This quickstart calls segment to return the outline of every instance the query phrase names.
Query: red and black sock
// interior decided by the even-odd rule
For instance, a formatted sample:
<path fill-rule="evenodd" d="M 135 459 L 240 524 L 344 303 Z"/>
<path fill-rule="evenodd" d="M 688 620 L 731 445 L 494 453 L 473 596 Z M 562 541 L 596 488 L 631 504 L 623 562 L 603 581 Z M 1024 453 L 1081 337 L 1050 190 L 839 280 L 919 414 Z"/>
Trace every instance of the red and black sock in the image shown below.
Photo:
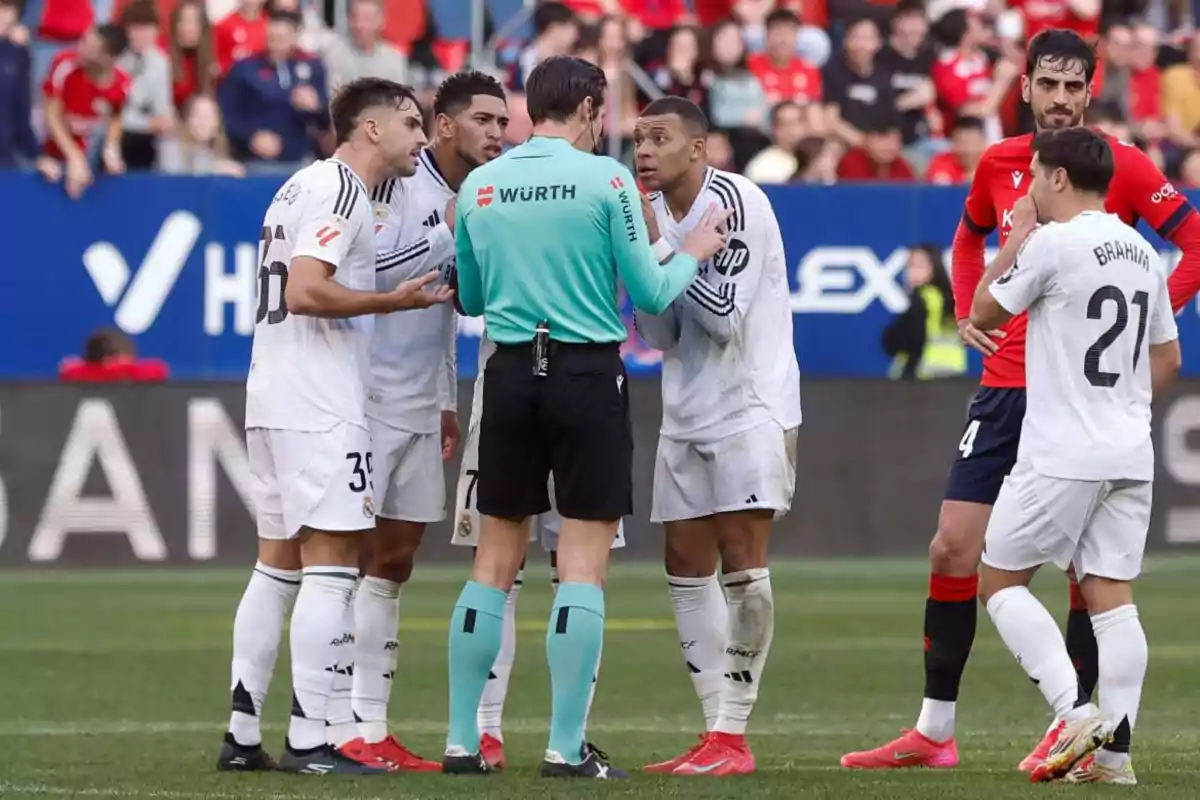
<path fill-rule="evenodd" d="M 929 699 L 953 702 L 957 700 L 962 675 L 972 647 L 976 631 L 978 576 L 956 577 L 933 574 L 930 578 L 929 596 L 926 605 L 924 622 L 925 642 L 925 670 L 926 678 L 924 696 Z"/>
<path fill-rule="evenodd" d="M 1086 603 L 1075 577 L 1070 577 L 1070 609 L 1066 629 L 1065 641 L 1068 652 L 1076 671 L 1079 682 L 1081 696 L 1091 700 L 1098 681 L 1098 649 Z"/>

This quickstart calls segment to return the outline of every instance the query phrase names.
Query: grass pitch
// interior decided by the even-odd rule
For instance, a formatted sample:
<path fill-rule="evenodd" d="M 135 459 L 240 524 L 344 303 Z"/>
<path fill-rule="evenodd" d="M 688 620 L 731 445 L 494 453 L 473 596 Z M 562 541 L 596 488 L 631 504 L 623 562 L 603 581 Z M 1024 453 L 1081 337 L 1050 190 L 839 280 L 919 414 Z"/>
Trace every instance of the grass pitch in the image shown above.
<path fill-rule="evenodd" d="M 637 775 L 630 781 L 611 784 L 549 783 L 535 775 L 546 737 L 549 696 L 543 636 L 551 598 L 547 570 L 530 567 L 520 603 L 518 656 L 505 716 L 509 771 L 489 778 L 402 775 L 342 780 L 275 775 L 217 774 L 214 763 L 228 711 L 230 629 L 247 571 L 34 572 L 0 574 L 0 798 L 162 798 L 166 800 L 261 800 L 599 797 L 971 799 L 1124 794 L 1119 787 L 1030 786 L 1014 768 L 1049 722 L 1042 699 L 1001 644 L 984 613 L 960 700 L 960 767 L 952 771 L 848 772 L 837 766 L 842 752 L 884 742 L 914 722 L 921 695 L 921 622 L 927 569 L 918 561 L 779 563 L 772 568 L 777 615 L 775 638 L 751 732 L 760 773 L 745 779 L 666 778 Z M 678 648 L 661 571 L 657 565 L 617 565 L 607 594 L 609 631 L 589 737 L 631 772 L 649 761 L 670 757 L 690 745 L 703 724 Z M 1150 644 L 1150 673 L 1134 747 L 1140 798 L 1200 799 L 1200 647 L 1196 635 L 1198 558 L 1152 559 L 1137 593 Z M 420 566 L 403 596 L 400 667 L 391 709 L 394 730 L 415 751 L 436 759 L 442 748 L 446 716 L 446 622 L 466 572 L 465 566 Z M 286 636 L 266 713 L 266 745 L 275 754 L 282 747 L 289 697 Z M 1035 586 L 1060 618 L 1065 614 L 1066 588 L 1063 577 L 1048 571 Z"/>

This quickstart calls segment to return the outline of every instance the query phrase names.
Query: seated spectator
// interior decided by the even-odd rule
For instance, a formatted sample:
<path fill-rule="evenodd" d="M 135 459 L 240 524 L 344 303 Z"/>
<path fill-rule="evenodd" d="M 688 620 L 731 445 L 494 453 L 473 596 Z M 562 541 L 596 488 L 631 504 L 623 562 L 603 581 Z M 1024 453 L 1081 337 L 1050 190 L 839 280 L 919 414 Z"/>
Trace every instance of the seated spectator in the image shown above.
<path fill-rule="evenodd" d="M 713 130 L 707 135 L 706 144 L 707 161 L 710 166 L 725 171 L 735 171 L 734 154 L 729 138 L 723 131 Z"/>
<path fill-rule="evenodd" d="M 1097 69 L 1092 86 L 1092 102 L 1110 102 L 1118 105 L 1122 117 L 1127 118 L 1131 117 L 1132 32 L 1129 26 L 1122 20 L 1104 23 L 1098 50 L 1098 60 Z"/>
<path fill-rule="evenodd" d="M 169 378 L 169 367 L 164 361 L 157 359 L 138 359 L 134 342 L 118 330 L 104 329 L 91 334 L 85 343 L 83 357 L 73 356 L 64 359 L 59 366 L 59 379 L 65 382 L 162 382 Z"/>
<path fill-rule="evenodd" d="M 970 183 L 974 176 L 975 170 L 987 145 L 984 122 L 977 117 L 959 117 L 951 136 L 952 150 L 934 155 L 926 169 L 925 180 L 931 183 L 944 185 Z"/>
<path fill-rule="evenodd" d="M 1179 188 L 1188 189 L 1195 189 L 1200 188 L 1200 150 L 1193 150 L 1186 153 L 1183 158 L 1180 165 L 1180 179 L 1178 183 Z"/>
<path fill-rule="evenodd" d="M 22 160 L 31 162 L 36 158 L 38 145 L 31 126 L 31 58 L 28 46 L 28 31 L 19 25 L 20 10 L 18 0 L 0 0 L 0 169 L 14 169 Z"/>
<path fill-rule="evenodd" d="M 297 51 L 297 40 L 300 18 L 294 12 L 272 11 L 270 15 L 266 52 L 238 62 L 218 87 L 218 99 L 233 154 L 238 160 L 290 164 L 303 163 L 314 155 L 316 135 L 329 129 L 327 81 L 322 61 Z"/>
<path fill-rule="evenodd" d="M 993 63 L 984 45 L 989 35 L 979 14 L 958 9 L 945 13 L 933 26 L 933 34 L 942 49 L 930 73 L 936 90 L 943 132 L 953 130 L 959 115 L 973 116 L 983 119 L 989 142 L 1001 139 L 1000 107 L 1021 69 L 1005 57 Z"/>
<path fill-rule="evenodd" d="M 895 98 L 895 107 L 901 113 L 900 122 L 903 143 L 908 147 L 929 136 L 926 109 L 936 104 L 936 92 L 930 75 L 934 60 L 934 50 L 927 37 L 929 26 L 921 0 L 900 0 L 890 21 L 890 34 L 887 42 L 878 54 L 878 62 L 882 70 L 891 76 L 891 85 Z"/>
<path fill-rule="evenodd" d="M 1200 36 L 1195 36 L 1189 43 L 1187 52 L 1188 62 L 1170 67 L 1163 72 L 1161 81 L 1162 91 L 1162 109 L 1167 126 L 1169 139 L 1178 148 L 1188 150 L 1200 147 Z"/>
<path fill-rule="evenodd" d="M 159 137 L 169 132 L 174 124 L 171 71 L 167 57 L 157 46 L 159 26 L 158 12 L 153 0 L 133 0 L 123 11 L 122 20 L 129 46 L 116 63 L 131 79 L 129 93 L 122 115 L 122 155 L 128 169 L 149 170 L 156 164 Z"/>
<path fill-rule="evenodd" d="M 778 104 L 772 109 L 770 120 L 772 144 L 751 158 L 744 171 L 746 177 L 759 185 L 789 183 L 800 168 L 796 150 L 809 134 L 804 110 L 794 102 L 785 101 Z"/>
<path fill-rule="evenodd" d="M 594 30 L 597 63 L 604 71 L 608 85 L 604 108 L 606 130 L 618 126 L 622 141 L 631 142 L 638 111 L 636 86 L 630 72 L 631 68 L 636 68 L 632 61 L 631 46 L 627 36 L 625 18 L 621 16 L 604 16 Z"/>
<path fill-rule="evenodd" d="M 1131 27 L 1130 65 L 1131 69 L 1130 84 L 1130 119 L 1139 135 L 1156 144 L 1167 137 L 1167 128 L 1164 122 L 1161 101 L 1161 73 L 1157 65 L 1159 46 L 1159 30 L 1144 21 L 1137 21 Z"/>
<path fill-rule="evenodd" d="M 758 80 L 746 67 L 746 54 L 737 24 L 731 20 L 717 25 L 710 33 L 707 43 L 703 79 L 708 86 L 710 118 L 715 128 L 725 132 L 734 151 L 734 161 L 742 165 L 765 145 L 764 136 L 768 107 L 762 87 Z"/>
<path fill-rule="evenodd" d="M 767 48 L 767 20 L 774 10 L 790 11 L 798 20 L 799 28 L 795 43 L 795 54 L 811 65 L 819 68 L 824 66 L 831 54 L 831 44 L 829 36 L 824 29 L 829 26 L 828 6 L 826 0 L 788 0 L 778 3 L 773 0 L 735 0 L 720 18 L 732 18 L 740 24 L 748 52 L 755 54 L 762 52 Z M 705 22 L 705 14 L 700 14 L 702 22 L 708 26 L 716 22 Z"/>
<path fill-rule="evenodd" d="M 309 55 L 317 56 L 325 54 L 336 36 L 326 25 L 324 19 L 323 0 L 268 0 L 268 20 L 270 10 L 297 13 L 301 19 L 297 37 L 298 50 Z"/>
<path fill-rule="evenodd" d="M 105 20 L 97 18 L 91 0 L 45 0 L 37 26 L 37 37 L 41 40 L 73 46 L 77 46 L 80 41 L 93 26 Z"/>
<path fill-rule="evenodd" d="M 1094 40 L 1098 32 L 1103 0 L 1009 0 L 1008 5 L 1021 11 L 1025 40 L 1029 41 L 1043 30 L 1050 28 L 1067 28 L 1075 31 L 1088 40 Z"/>
<path fill-rule="evenodd" d="M 746 67 L 759 81 L 768 107 L 773 107 L 786 100 L 804 107 L 808 127 L 816 132 L 823 129 L 824 116 L 821 109 L 823 94 L 821 71 L 795 54 L 799 21 L 791 11 L 778 10 L 771 13 L 766 20 L 766 52 L 752 54 L 746 61 Z"/>
<path fill-rule="evenodd" d="M 678 26 L 688 23 L 690 16 L 686 0 L 621 0 L 620 6 L 629 19 L 630 30 L 629 35 L 631 40 L 639 43 L 635 58 L 640 64 L 656 64 L 662 60 L 665 55 L 667 42 L 673 30 Z"/>
<path fill-rule="evenodd" d="M 67 195 L 78 200 L 94 180 L 90 150 L 97 139 L 101 139 L 101 162 L 108 174 L 122 174 L 125 168 L 121 152 L 122 129 L 121 118 L 130 85 L 130 77 L 116 66 L 117 58 L 126 46 L 126 38 L 121 28 L 112 24 L 91 29 L 81 38 L 76 49 L 62 52 L 54 60 L 43 84 L 44 110 L 49 135 L 37 164 L 38 171 L 49 181 L 56 182 L 65 177 Z"/>
<path fill-rule="evenodd" d="M 896 103 L 890 75 L 878 61 L 877 56 L 881 47 L 879 30 L 873 18 L 865 17 L 850 23 L 847 28 L 842 53 L 833 57 L 824 70 L 825 123 L 830 132 L 847 148 L 860 147 L 864 142 L 864 132 L 869 129 L 876 129 L 886 122 L 890 124 L 896 115 Z"/>
<path fill-rule="evenodd" d="M 699 59 L 700 53 L 698 31 L 692 26 L 679 26 L 671 31 L 667 40 L 665 61 L 653 74 L 653 81 L 665 95 L 685 97 L 708 114 L 708 92 L 701 79 Z"/>
<path fill-rule="evenodd" d="M 168 44 L 172 73 L 172 94 L 175 107 L 181 110 L 191 97 L 198 94 L 212 94 L 218 71 L 213 49 L 212 30 L 203 4 L 197 0 L 186 0 L 177 5 L 172 13 L 170 26 L 173 33 Z"/>
<path fill-rule="evenodd" d="M 240 177 L 245 174 L 244 166 L 230 158 L 228 140 L 223 131 L 216 102 L 208 95 L 195 95 L 188 102 L 183 111 L 183 123 L 177 127 L 175 135 L 163 139 L 159 148 L 159 170 L 169 174 L 192 175 L 220 175 Z"/>
<path fill-rule="evenodd" d="M 384 10 L 381 0 L 350 0 L 348 21 L 349 36 L 337 35 L 332 40 L 326 54 L 330 88 L 335 89 L 360 77 L 367 76 L 386 78 L 402 83 L 407 83 L 407 59 L 400 51 L 382 38 L 385 23 Z"/>
<path fill-rule="evenodd" d="M 840 180 L 863 181 L 911 181 L 915 179 L 914 171 L 901 155 L 902 143 L 898 124 L 895 120 L 878 122 L 864 132 L 863 145 L 849 150 L 838 164 L 837 175 Z"/>
<path fill-rule="evenodd" d="M 265 0 L 241 0 L 236 10 L 218 21 L 213 28 L 213 43 L 220 76 L 225 76 L 236 62 L 261 53 L 266 48 L 268 20 L 264 12 Z"/>
<path fill-rule="evenodd" d="M 572 53 L 579 35 L 579 22 L 571 9 L 561 3 L 552 1 L 537 4 L 532 17 L 535 38 L 520 54 L 510 77 L 511 88 L 523 92 L 525 81 L 532 69 L 548 57 Z"/>

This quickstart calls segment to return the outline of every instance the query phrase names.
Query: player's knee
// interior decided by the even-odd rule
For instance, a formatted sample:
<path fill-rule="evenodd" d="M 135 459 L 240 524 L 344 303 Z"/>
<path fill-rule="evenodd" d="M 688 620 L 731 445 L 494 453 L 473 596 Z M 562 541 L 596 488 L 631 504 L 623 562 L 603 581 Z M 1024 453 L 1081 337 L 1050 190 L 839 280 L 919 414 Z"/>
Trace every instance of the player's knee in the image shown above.
<path fill-rule="evenodd" d="M 936 574 L 965 577 L 974 574 L 978 567 L 982 551 L 986 522 L 986 517 L 981 525 L 977 525 L 974 520 L 961 520 L 944 511 L 939 522 L 938 529 L 929 547 L 931 571 Z"/>
<path fill-rule="evenodd" d="M 773 513 L 769 511 L 760 511 L 756 510 L 718 516 L 716 521 L 718 536 L 718 544 L 723 570 L 725 573 L 766 567 L 768 546 Z"/>
<path fill-rule="evenodd" d="M 1087 605 L 1089 613 L 1093 615 L 1105 613 L 1125 605 L 1133 604 L 1133 597 L 1132 584 L 1126 581 L 1120 581 L 1091 575 L 1087 575 L 1078 583 Z"/>
<path fill-rule="evenodd" d="M 381 520 L 377 528 L 368 574 L 398 583 L 405 583 L 411 576 L 416 553 L 422 539 L 425 524 L 393 520 Z"/>
<path fill-rule="evenodd" d="M 260 539 L 258 547 L 258 561 L 266 566 L 285 571 L 299 571 L 302 567 L 301 548 L 299 539 L 285 540 Z"/>
<path fill-rule="evenodd" d="M 716 573 L 719 553 L 713 542 L 707 536 L 689 536 L 683 532 L 672 530 L 672 526 L 668 524 L 665 540 L 664 556 L 665 568 L 668 575 L 684 578 L 708 577 Z"/>

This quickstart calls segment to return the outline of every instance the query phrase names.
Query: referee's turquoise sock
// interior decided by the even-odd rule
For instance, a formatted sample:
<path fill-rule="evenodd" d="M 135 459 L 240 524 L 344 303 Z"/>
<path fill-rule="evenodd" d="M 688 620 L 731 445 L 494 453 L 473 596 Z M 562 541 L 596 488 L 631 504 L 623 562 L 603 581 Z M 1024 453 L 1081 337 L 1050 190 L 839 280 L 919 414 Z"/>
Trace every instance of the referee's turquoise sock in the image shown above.
<path fill-rule="evenodd" d="M 504 591 L 469 580 L 456 603 L 450 622 L 449 645 L 449 730 L 446 748 L 461 747 L 469 754 L 479 753 L 480 735 L 477 724 L 477 712 L 490 670 L 500 649 L 506 596 Z"/>
<path fill-rule="evenodd" d="M 601 651 L 604 629 L 605 609 L 603 589 L 594 585 L 582 583 L 561 583 L 558 589 L 548 625 L 546 644 L 552 687 L 552 714 L 548 749 L 557 752 L 569 763 L 580 764 L 589 698 Z"/>

